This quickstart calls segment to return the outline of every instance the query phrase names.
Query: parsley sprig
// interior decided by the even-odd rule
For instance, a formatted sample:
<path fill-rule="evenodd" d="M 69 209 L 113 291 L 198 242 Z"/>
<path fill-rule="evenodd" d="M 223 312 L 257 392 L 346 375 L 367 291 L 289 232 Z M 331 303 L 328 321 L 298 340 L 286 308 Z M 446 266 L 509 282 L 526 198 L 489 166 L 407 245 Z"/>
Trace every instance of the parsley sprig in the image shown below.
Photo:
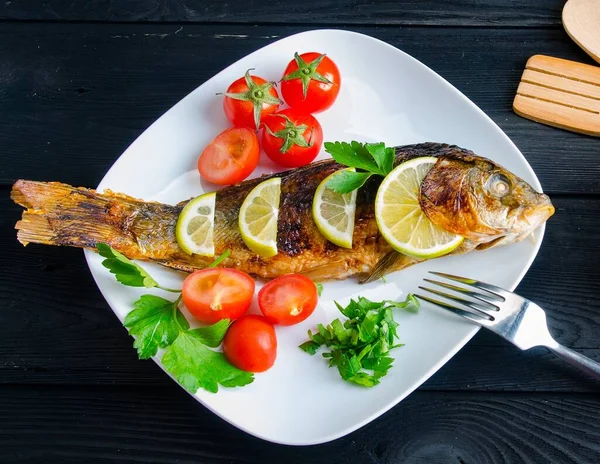
<path fill-rule="evenodd" d="M 395 156 L 395 150 L 391 147 L 386 147 L 384 143 L 369 143 L 365 144 L 353 141 L 349 143 L 345 142 L 325 142 L 324 146 L 326 152 L 330 154 L 337 163 L 356 168 L 356 172 L 348 171 L 344 171 L 332 178 L 327 184 L 328 188 L 342 194 L 347 193 L 362 187 L 367 180 L 373 175 L 379 175 L 385 177 L 393 168 Z"/>
<path fill-rule="evenodd" d="M 336 306 L 347 319 L 342 323 L 339 318 L 334 320 L 328 325 L 318 324 L 316 332 L 308 331 L 309 340 L 300 345 L 301 350 L 313 355 L 323 346 L 330 349 L 321 355 L 329 361 L 329 367 L 337 367 L 339 373 L 343 380 L 365 387 L 372 387 L 380 383 L 380 379 L 387 374 L 392 365 L 394 359 L 389 353 L 393 349 L 404 345 L 395 342 L 398 338 L 397 331 L 398 324 L 394 319 L 392 309 L 397 308 L 405 309 L 415 313 L 419 307 L 419 301 L 410 293 L 405 300 L 401 302 L 390 301 L 374 302 L 362 297 L 355 300 L 351 299 L 349 304 L 345 307 L 336 302 Z"/>
<path fill-rule="evenodd" d="M 182 294 L 174 301 L 150 294 L 143 294 L 133 305 L 133 310 L 128 313 L 124 321 L 124 325 L 135 339 L 134 344 L 140 359 L 147 359 L 156 355 L 160 348 L 164 350 L 161 362 L 167 371 L 187 390 L 194 394 L 200 387 L 216 394 L 220 385 L 227 387 L 244 386 L 254 381 L 253 374 L 238 369 L 230 364 L 221 352 L 212 350 L 220 345 L 230 324 L 229 319 L 224 319 L 210 326 L 191 329 L 188 321 L 179 308 Z M 108 245 L 102 243 L 97 245 L 98 253 L 105 258 L 102 263 L 123 285 L 135 287 L 158 288 L 166 291 L 181 293 L 182 290 L 170 289 L 162 286 L 141 267 Z M 230 255 L 228 250 L 216 259 L 209 267 L 215 267 Z"/>

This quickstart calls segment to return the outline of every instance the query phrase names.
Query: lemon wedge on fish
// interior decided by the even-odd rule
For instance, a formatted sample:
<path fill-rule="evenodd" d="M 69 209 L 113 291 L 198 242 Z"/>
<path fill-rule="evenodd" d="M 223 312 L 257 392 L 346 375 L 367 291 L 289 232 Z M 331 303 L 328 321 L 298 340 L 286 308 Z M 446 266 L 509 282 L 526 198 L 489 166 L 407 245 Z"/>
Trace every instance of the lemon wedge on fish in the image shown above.
<path fill-rule="evenodd" d="M 213 235 L 216 197 L 216 192 L 201 195 L 190 201 L 183 209 L 179 216 L 176 227 L 176 240 L 180 247 L 188 254 L 194 254 L 211 257 L 215 255 Z"/>
<path fill-rule="evenodd" d="M 241 235 L 247 247 L 255 253 L 266 258 L 277 255 L 277 226 L 279 209 L 281 180 L 278 176 L 262 182 L 255 187 L 248 195 L 245 199 L 240 209 L 238 221 Z"/>
<path fill-rule="evenodd" d="M 336 176 L 345 171 L 350 171 L 354 172 L 355 168 L 347 168 L 333 173 L 323 180 L 319 185 L 315 193 L 312 205 L 312 213 L 313 219 L 318 229 L 325 238 L 331 242 L 343 248 L 352 248 L 352 241 L 354 228 L 357 190 L 343 194 L 341 194 L 327 188 L 327 183 Z"/>
<path fill-rule="evenodd" d="M 427 173 L 438 160 L 434 157 L 420 157 L 402 163 L 389 173 L 379 187 L 375 202 L 375 215 L 380 232 L 388 243 L 396 250 L 411 257 L 428 259 L 444 255 L 456 249 L 463 242 L 463 237 L 445 230 L 431 222 L 421 209 L 419 202 L 420 186 Z"/>

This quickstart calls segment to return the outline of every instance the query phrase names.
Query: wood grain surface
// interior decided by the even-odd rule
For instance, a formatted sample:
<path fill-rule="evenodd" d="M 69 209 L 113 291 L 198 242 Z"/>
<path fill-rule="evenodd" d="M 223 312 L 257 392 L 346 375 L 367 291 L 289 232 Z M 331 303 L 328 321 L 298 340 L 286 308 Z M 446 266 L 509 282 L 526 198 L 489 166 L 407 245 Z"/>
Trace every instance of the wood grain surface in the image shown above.
<path fill-rule="evenodd" d="M 526 62 L 531 55 L 544 54 L 591 64 L 592 60 L 571 40 L 559 24 L 563 1 L 499 0 L 445 2 L 428 0 L 414 2 L 309 0 L 291 4 L 179 0 L 123 1 L 12 0 L 0 2 L 0 337 L 0 463 L 120 463 L 401 464 L 600 463 L 600 385 L 585 378 L 540 348 L 523 352 L 484 330 L 419 389 L 385 415 L 349 436 L 324 445 L 298 448 L 270 444 L 249 436 L 222 421 L 182 391 L 153 362 L 137 360 L 131 340 L 97 290 L 80 250 L 17 244 L 13 227 L 21 212 L 9 199 L 10 184 L 18 178 L 59 181 L 94 187 L 114 161 L 143 130 L 190 91 L 239 58 L 282 37 L 316 27 L 345 28 L 372 35 L 406 51 L 443 76 L 491 116 L 523 152 L 557 207 L 539 254 L 517 291 L 546 307 L 554 336 L 562 343 L 600 361 L 600 181 L 600 144 L 596 139 L 537 124 L 514 115 L 511 104 Z"/>
<path fill-rule="evenodd" d="M 597 419 L 598 401 L 594 394 L 573 394 L 567 398 L 562 395 L 545 394 L 451 393 L 416 392 L 375 422 L 341 439 L 320 446 L 292 447 L 265 443 L 243 433 L 206 411 L 179 388 L 173 385 L 159 388 L 87 387 L 7 387 L 0 390 L 0 444 L 5 462 L 114 463 L 150 463 L 263 464 L 267 462 L 291 464 L 344 464 L 355 463 L 378 464 L 449 464 L 516 464 L 527 463 L 596 464 L 600 451 L 600 434 L 597 428 L 588 426 Z M 556 421 L 562 425 L 557 431 Z"/>
<path fill-rule="evenodd" d="M 191 0 L 91 0 L 76 2 L 68 0 L 13 0 L 0 3 L 0 18 L 15 20 L 76 21 L 210 23 L 248 23 L 257 24 L 306 23 L 311 25 L 364 24 L 397 25 L 459 25 L 496 27 L 519 26 L 557 26 L 561 24 L 560 15 L 564 2 L 560 0 L 480 0 L 441 1 L 429 0 L 412 1 L 316 0 L 305 0 L 291 4 L 287 2 L 250 2 L 210 0 L 203 1 Z"/>

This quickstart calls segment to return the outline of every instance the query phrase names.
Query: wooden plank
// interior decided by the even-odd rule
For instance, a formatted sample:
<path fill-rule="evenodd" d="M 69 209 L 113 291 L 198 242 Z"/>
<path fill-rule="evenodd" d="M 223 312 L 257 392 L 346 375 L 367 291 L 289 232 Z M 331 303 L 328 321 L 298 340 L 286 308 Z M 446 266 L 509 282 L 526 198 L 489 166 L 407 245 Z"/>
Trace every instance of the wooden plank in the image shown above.
<path fill-rule="evenodd" d="M 304 27 L 272 26 L 189 26 L 74 24 L 26 24 L 0 23 L 0 153 L 12 160 L 0 169 L 0 184 L 8 185 L 18 178 L 64 181 L 75 185 L 94 186 L 124 149 L 151 123 L 180 99 L 211 76 L 237 59 L 281 37 L 308 29 Z M 574 44 L 566 39 L 563 31 L 554 29 L 512 30 L 465 28 L 384 28 L 356 27 L 357 31 L 372 35 L 410 53 L 447 79 L 491 116 L 521 149 L 540 178 L 545 190 L 554 193 L 600 193 L 597 140 L 547 127 L 521 118 L 512 112 L 511 104 L 525 63 L 534 53 L 549 53 L 584 62 L 590 58 Z"/>
<path fill-rule="evenodd" d="M 17 384 L 41 383 L 54 384 L 133 384 L 141 386 L 166 385 L 172 383 L 159 368 L 149 361 L 139 361 L 131 347 L 132 341 L 99 293 L 88 270 L 80 250 L 32 245 L 25 248 L 17 243 L 13 227 L 22 209 L 9 201 L 7 189 L 0 189 L 0 241 L 3 251 L 0 255 L 0 269 L 5 270 L 0 285 L 0 304 L 3 308 L 3 325 L 9 328 L 0 339 L 0 383 Z M 560 342 L 580 350 L 596 360 L 600 360 L 597 332 L 600 325 L 600 281 L 595 277 L 597 264 L 600 260 L 600 243 L 597 233 L 597 225 L 600 220 L 600 198 L 555 198 L 554 202 L 558 212 L 550 220 L 540 254 L 518 289 L 519 293 L 539 303 L 547 310 L 552 332 Z M 491 333 L 480 331 L 473 341 L 423 387 L 432 390 L 462 390 L 597 391 L 597 386 L 587 381 L 542 349 L 523 353 Z"/>
<path fill-rule="evenodd" d="M 378 419 L 346 437 L 320 446 L 294 447 L 270 444 L 243 433 L 212 414 L 175 386 L 155 389 L 120 388 L 24 387 L 0 387 L 0 441 L 4 462 L 46 463 L 50 462 L 123 463 L 139 462 L 169 464 L 201 463 L 208 464 L 240 463 L 251 464 L 285 463 L 290 464 L 322 463 L 324 458 L 330 464 L 371 463 L 466 463 L 507 464 L 527 462 L 535 463 L 588 464 L 596 463 L 600 452 L 600 427 L 597 417 L 600 400 L 599 395 L 503 394 L 475 394 L 416 392 Z"/>
<path fill-rule="evenodd" d="M 221 23 L 226 22 L 242 23 L 246 22 L 265 24 L 304 23 L 312 25 L 324 24 L 328 25 L 343 24 L 417 25 L 506 26 L 557 26 L 561 24 L 561 12 L 563 4 L 560 0 L 548 0 L 541 3 L 535 0 L 464 0 L 460 2 L 441 2 L 433 0 L 424 0 L 417 2 L 370 2 L 318 0 L 305 0 L 293 4 L 257 2 L 206 0 L 200 3 L 192 0 L 170 0 L 159 2 L 143 2 L 132 0 L 113 2 L 90 0 L 83 2 L 74 2 L 66 0 L 29 0 L 1 2 L 0 7 L 0 19 L 68 21 L 140 21 Z"/>

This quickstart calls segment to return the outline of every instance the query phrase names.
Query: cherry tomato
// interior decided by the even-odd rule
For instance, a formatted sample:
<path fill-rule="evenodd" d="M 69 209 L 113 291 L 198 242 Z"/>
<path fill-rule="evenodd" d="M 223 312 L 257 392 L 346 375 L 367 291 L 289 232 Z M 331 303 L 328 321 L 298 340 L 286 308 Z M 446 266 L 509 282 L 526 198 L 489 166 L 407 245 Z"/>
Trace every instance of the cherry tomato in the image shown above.
<path fill-rule="evenodd" d="M 255 282 L 248 274 L 234 269 L 218 268 L 208 268 L 191 273 L 183 282 L 182 293 L 183 302 L 192 315 L 201 322 L 211 324 L 225 318 L 237 319 L 247 310 L 251 303 L 255 288 Z"/>
<path fill-rule="evenodd" d="M 299 55 L 295 53 L 295 58 L 290 62 L 285 70 L 281 85 L 281 93 L 286 102 L 292 107 L 311 113 L 321 112 L 332 106 L 336 99 L 340 90 L 341 78 L 337 65 L 329 58 L 322 54 L 312 52 Z"/>
<path fill-rule="evenodd" d="M 265 118 L 263 123 L 264 129 L 262 136 L 262 147 L 269 158 L 278 164 L 285 167 L 298 167 L 310 163 L 320 152 L 323 140 L 322 128 L 318 121 L 311 115 L 294 108 L 288 108 Z"/>
<path fill-rule="evenodd" d="M 222 132 L 204 149 L 198 160 L 198 169 L 202 178 L 219 185 L 228 185 L 242 181 L 251 174 L 258 164 L 260 152 L 259 140 L 255 132 L 247 128 L 231 128 Z"/>
<path fill-rule="evenodd" d="M 223 340 L 223 352 L 227 360 L 236 367 L 245 371 L 252 372 L 262 372 L 267 370 L 272 367 L 276 359 L 277 341 L 274 326 L 263 317 L 258 315 L 246 315 L 235 321 L 229 328 Z"/>
<path fill-rule="evenodd" d="M 268 283 L 259 291 L 258 298 L 258 303 L 261 311 L 268 321 L 274 324 L 278 324 L 287 326 L 296 324 L 308 318 L 313 312 L 316 307 L 318 300 L 317 288 L 314 282 L 309 278 L 299 274 L 288 274 L 276 278 Z"/>
<path fill-rule="evenodd" d="M 226 117 L 230 120 L 233 125 L 237 127 L 246 127 L 257 130 L 260 126 L 260 123 L 265 116 L 276 112 L 282 102 L 279 100 L 278 95 L 273 83 L 257 76 L 251 76 L 248 70 L 244 77 L 238 79 L 231 84 L 226 91 L 223 106 Z"/>

